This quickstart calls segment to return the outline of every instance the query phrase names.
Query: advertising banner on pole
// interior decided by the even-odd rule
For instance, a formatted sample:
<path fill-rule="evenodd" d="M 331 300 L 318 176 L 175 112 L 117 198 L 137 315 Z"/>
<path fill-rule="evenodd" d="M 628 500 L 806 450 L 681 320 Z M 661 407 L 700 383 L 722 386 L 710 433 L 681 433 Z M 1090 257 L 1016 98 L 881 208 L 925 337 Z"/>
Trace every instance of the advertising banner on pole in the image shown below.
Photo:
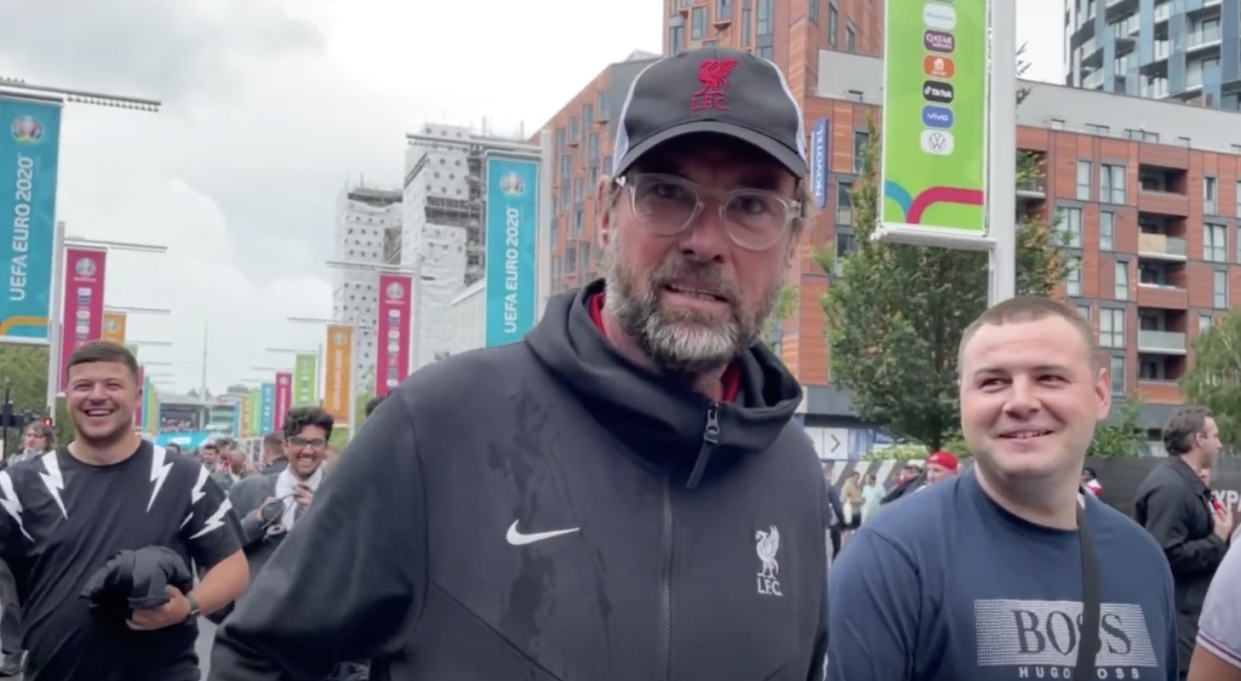
<path fill-rule="evenodd" d="M 143 391 L 134 409 L 134 428 L 141 431 L 145 421 L 144 417 L 146 393 L 145 368 L 139 364 L 137 381 L 139 386 Z"/>
<path fill-rule="evenodd" d="M 102 340 L 115 343 L 122 345 L 126 345 L 127 329 L 127 313 L 114 311 L 105 311 L 103 314 L 103 327 L 101 336 Z M 136 346 L 130 350 L 136 351 Z"/>
<path fill-rule="evenodd" d="M 315 406 L 317 402 L 318 389 L 317 382 L 317 374 L 319 358 L 316 354 L 297 354 L 294 359 L 293 380 L 293 406 Z"/>
<path fill-rule="evenodd" d="M 250 396 L 248 394 L 239 401 L 236 409 L 238 424 L 238 436 L 242 438 L 252 437 L 254 434 L 251 429 L 250 408 Z"/>
<path fill-rule="evenodd" d="M 0 254 L 8 285 L 4 295 L 0 295 L 0 341 L 23 342 L 46 342 L 48 338 L 48 318 L 51 300 L 56 197 L 58 176 L 58 159 L 62 106 L 58 103 L 0 96 L 0 188 L 0 208 L 6 238 L 0 240 Z"/>
<path fill-rule="evenodd" d="M 353 343 L 353 330 L 351 326 L 331 325 L 327 327 L 326 345 L 326 354 L 324 374 L 324 408 L 333 418 L 337 426 L 349 423 L 352 410 L 349 405 L 351 376 L 353 365 L 352 351 Z"/>
<path fill-rule="evenodd" d="M 245 399 L 235 400 L 233 404 L 232 419 L 230 429 L 231 435 L 238 438 L 243 437 L 244 411 Z"/>
<path fill-rule="evenodd" d="M 485 218 L 486 222 L 485 249 L 485 338 L 488 348 L 518 341 L 534 325 L 536 306 L 536 240 L 538 228 L 539 161 L 488 156 L 485 171 L 487 184 Z"/>
<path fill-rule="evenodd" d="M 822 209 L 827 205 L 829 165 L 828 149 L 830 133 L 830 121 L 825 118 L 816 121 L 812 129 L 811 141 L 810 172 L 810 186 L 816 207 Z"/>
<path fill-rule="evenodd" d="M 106 262 L 106 249 L 66 248 L 65 255 L 65 273 L 60 365 L 61 385 L 59 389 L 63 392 L 67 382 L 67 363 L 73 351 L 85 344 L 100 339 L 102 334 L 104 307 L 103 303 Z"/>
<path fill-rule="evenodd" d="M 252 389 L 249 394 L 246 401 L 247 427 L 247 431 L 251 437 L 266 435 L 266 431 L 260 426 L 261 410 L 261 389 Z"/>
<path fill-rule="evenodd" d="M 276 406 L 275 401 L 276 396 L 275 383 L 271 382 L 261 384 L 260 391 L 259 423 L 261 428 L 265 430 L 274 429 L 275 410 Z"/>
<path fill-rule="evenodd" d="M 377 362 L 374 391 L 375 396 L 384 396 L 409 374 L 410 347 L 411 280 L 408 276 L 381 274 L 379 278 L 378 333 Z"/>
<path fill-rule="evenodd" d="M 941 233 L 951 238 L 986 237 L 984 191 L 986 184 L 986 121 L 988 24 L 986 0 L 887 0 L 885 12 L 885 75 L 883 104 L 880 220 L 883 233 Z"/>
<path fill-rule="evenodd" d="M 291 372 L 280 372 L 276 374 L 275 393 L 275 408 L 272 426 L 274 430 L 282 429 L 286 415 L 292 405 L 292 386 L 293 376 Z"/>
<path fill-rule="evenodd" d="M 157 389 L 149 377 L 144 375 L 142 401 L 143 405 L 141 429 L 146 432 L 156 432 L 158 428 L 157 420 L 159 412 L 159 401 Z"/>

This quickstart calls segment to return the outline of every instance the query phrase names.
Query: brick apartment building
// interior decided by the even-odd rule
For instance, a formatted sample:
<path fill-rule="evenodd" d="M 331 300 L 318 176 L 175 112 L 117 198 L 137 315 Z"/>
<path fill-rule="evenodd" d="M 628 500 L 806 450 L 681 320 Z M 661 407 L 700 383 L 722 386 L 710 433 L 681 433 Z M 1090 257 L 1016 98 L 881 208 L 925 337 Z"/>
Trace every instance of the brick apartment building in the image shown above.
<path fill-rule="evenodd" d="M 1058 212 L 1073 241 L 1069 255 L 1079 265 L 1062 290 L 1092 320 L 1117 394 L 1136 394 L 1145 400 L 1147 425 L 1158 428 L 1182 399 L 1175 382 L 1186 369 L 1194 337 L 1222 311 L 1241 302 L 1241 114 L 1040 83 L 1030 83 L 1031 93 L 1019 109 L 1018 149 L 1038 156 L 1044 174 L 1040 181 L 1017 191 L 1020 211 L 1045 216 Z M 783 326 L 779 342 L 783 360 L 806 387 L 804 423 L 824 455 L 839 456 L 867 451 L 878 435 L 853 415 L 848 394 L 829 385 L 825 318 L 818 302 L 830 279 L 812 260 L 814 250 L 832 242 L 843 251 L 852 245 L 852 213 L 847 193 L 855 178 L 869 118 L 879 122 L 882 78 L 879 3 L 851 0 L 801 0 L 672 0 L 665 21 L 665 48 L 716 43 L 768 55 L 787 73 L 792 91 L 802 100 L 808 131 L 820 118 L 829 121 L 827 197 L 789 274 L 801 293 L 798 307 Z M 630 82 L 654 56 L 641 54 L 606 69 L 550 122 L 559 156 L 554 187 L 557 209 L 552 268 L 556 290 L 575 287 L 596 275 L 594 186 L 608 166 L 616 116 Z M 741 6 L 734 22 L 725 11 Z"/>

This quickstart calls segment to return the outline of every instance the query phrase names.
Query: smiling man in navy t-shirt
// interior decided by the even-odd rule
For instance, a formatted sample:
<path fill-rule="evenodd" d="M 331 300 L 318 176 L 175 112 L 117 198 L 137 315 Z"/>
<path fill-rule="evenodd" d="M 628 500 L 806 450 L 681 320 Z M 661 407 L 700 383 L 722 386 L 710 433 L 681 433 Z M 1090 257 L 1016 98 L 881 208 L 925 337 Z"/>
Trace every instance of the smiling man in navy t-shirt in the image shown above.
<path fill-rule="evenodd" d="M 830 615 L 829 676 L 830 681 L 1015 681 L 1019 679 L 1108 679 L 1175 681 L 1178 676 L 1172 578 L 1160 549 L 1141 526 L 1078 489 L 1083 460 L 1097 423 L 1107 417 L 1111 401 L 1109 372 L 1099 367 L 1090 325 L 1059 303 L 1037 297 L 1006 300 L 983 314 L 963 335 L 959 359 L 962 432 L 977 462 L 973 472 L 899 501 L 872 523 L 864 525 L 833 567 L 829 582 Z M 1081 646 L 1084 631 L 1098 632 L 1094 645 Z M 1094 598 L 1085 598 L 1086 584 L 1094 584 Z M 1082 626 L 1090 611 L 1097 627 Z"/>

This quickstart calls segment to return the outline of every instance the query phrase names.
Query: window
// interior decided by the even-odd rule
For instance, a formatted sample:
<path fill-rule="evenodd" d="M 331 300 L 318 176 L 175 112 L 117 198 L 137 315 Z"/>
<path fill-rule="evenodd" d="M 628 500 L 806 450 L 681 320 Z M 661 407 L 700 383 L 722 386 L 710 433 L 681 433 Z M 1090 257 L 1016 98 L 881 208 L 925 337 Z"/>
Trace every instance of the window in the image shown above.
<path fill-rule="evenodd" d="M 1129 276 L 1128 261 L 1119 260 L 1114 263 L 1114 298 L 1117 300 L 1128 300 L 1129 296 Z"/>
<path fill-rule="evenodd" d="M 1083 201 L 1089 201 L 1091 197 L 1092 162 L 1088 160 L 1078 160 L 1076 168 L 1076 199 Z"/>
<path fill-rule="evenodd" d="M 1099 346 L 1107 348 L 1124 348 L 1125 325 L 1124 311 L 1115 309 L 1101 309 L 1099 317 Z"/>
<path fill-rule="evenodd" d="M 1236 185 L 1236 195 L 1235 215 L 1241 218 L 1241 181 L 1238 181 Z"/>
<path fill-rule="evenodd" d="M 604 157 L 602 164 L 602 170 L 604 174 L 608 174 L 612 172 L 612 162 L 613 158 L 610 154 L 609 156 Z"/>
<path fill-rule="evenodd" d="M 764 36 L 772 34 L 772 25 L 773 19 L 772 0 L 757 0 L 757 17 L 755 33 L 759 36 Z"/>
<path fill-rule="evenodd" d="M 829 4 L 828 11 L 827 40 L 829 45 L 833 49 L 837 47 L 838 19 L 838 9 L 834 6 Z"/>
<path fill-rule="evenodd" d="M 856 250 L 856 242 L 853 234 L 849 232 L 838 231 L 836 235 L 835 244 L 835 256 L 833 266 L 834 274 L 838 275 L 842 274 L 844 259 Z"/>
<path fill-rule="evenodd" d="M 1058 228 L 1064 239 L 1064 245 L 1069 247 L 1080 248 L 1082 244 L 1082 210 L 1079 208 L 1059 208 Z"/>
<path fill-rule="evenodd" d="M 584 186 L 581 178 L 575 178 L 573 181 L 573 201 L 575 206 L 581 206 L 584 198 Z"/>
<path fill-rule="evenodd" d="M 691 20 L 691 41 L 701 40 L 704 36 L 705 30 L 705 7 L 696 7 L 692 9 Z"/>
<path fill-rule="evenodd" d="M 839 180 L 838 186 L 835 224 L 852 226 L 853 222 L 853 213 L 850 193 L 852 189 L 852 181 Z"/>
<path fill-rule="evenodd" d="M 1227 272 L 1218 270 L 1213 273 L 1213 306 L 1218 309 L 1227 309 L 1228 305 L 1227 284 Z"/>
<path fill-rule="evenodd" d="M 819 22 L 820 7 L 819 6 L 821 0 L 809 0 L 808 17 L 809 21 L 817 26 Z"/>
<path fill-rule="evenodd" d="M 1200 313 L 1198 316 L 1198 331 L 1200 335 L 1211 329 L 1213 325 L 1213 315 L 1205 313 Z"/>
<path fill-rule="evenodd" d="M 1069 296 L 1081 296 L 1081 261 L 1079 257 L 1073 256 L 1066 258 L 1065 262 L 1066 268 L 1066 294 Z"/>
<path fill-rule="evenodd" d="M 567 275 L 575 273 L 577 265 L 577 251 L 575 243 L 570 242 L 565 245 L 564 260 L 564 273 Z"/>
<path fill-rule="evenodd" d="M 1126 200 L 1126 180 L 1125 165 L 1103 164 L 1100 167 L 1100 186 L 1099 201 L 1105 203 L 1124 204 Z"/>
<path fill-rule="evenodd" d="M 1076 306 L 1076 311 L 1080 318 L 1088 322 L 1091 320 L 1091 306 L 1088 304 L 1080 304 Z"/>
<path fill-rule="evenodd" d="M 1224 225 L 1205 223 L 1203 227 L 1203 259 L 1210 262 L 1227 262 L 1227 240 L 1226 229 Z"/>
<path fill-rule="evenodd" d="M 1102 250 L 1113 250 L 1114 242 L 1115 214 L 1109 211 L 1101 211 L 1099 219 L 1099 248 Z"/>
<path fill-rule="evenodd" d="M 733 10 L 733 5 L 732 0 L 717 0 L 716 5 L 715 17 L 716 21 L 730 20 L 732 18 Z"/>
<path fill-rule="evenodd" d="M 763 46 L 757 48 L 756 55 L 760 58 L 768 61 L 772 61 L 774 57 L 774 52 L 772 46 Z"/>
<path fill-rule="evenodd" d="M 752 11 L 751 6 L 752 0 L 742 0 L 741 27 L 741 44 L 742 48 L 751 46 L 752 38 L 751 34 L 752 28 Z"/>
<path fill-rule="evenodd" d="M 1203 212 L 1207 215 L 1218 215 L 1217 204 L 1217 180 L 1213 177 L 1204 177 L 1203 184 Z"/>
<path fill-rule="evenodd" d="M 681 26 L 673 26 L 669 28 L 669 54 L 676 54 L 684 51 L 683 36 L 683 31 Z"/>
<path fill-rule="evenodd" d="M 1126 386 L 1127 370 L 1125 357 L 1121 355 L 1113 355 L 1110 357 L 1109 368 L 1112 395 L 1118 397 L 1123 396 L 1127 393 Z"/>
<path fill-rule="evenodd" d="M 570 117 L 569 126 L 568 139 L 575 142 L 580 140 L 579 120 L 577 116 Z"/>
<path fill-rule="evenodd" d="M 855 131 L 853 138 L 853 170 L 855 174 L 860 174 L 864 172 L 864 156 L 866 149 L 869 144 L 869 133 L 866 131 Z"/>
<path fill-rule="evenodd" d="M 588 139 L 588 164 L 592 166 L 596 165 L 598 161 L 599 147 L 599 133 L 595 132 L 591 132 Z"/>
<path fill-rule="evenodd" d="M 606 100 L 608 91 L 602 90 L 596 93 L 595 109 L 601 121 L 606 121 L 610 118 Z"/>
<path fill-rule="evenodd" d="M 583 134 L 589 133 L 589 132 L 594 124 L 594 107 L 593 103 L 587 103 L 583 105 L 581 113 L 582 125 L 582 130 Z"/>
<path fill-rule="evenodd" d="M 556 153 L 562 153 L 565 143 L 565 130 L 562 126 L 555 129 L 554 138 L 554 144 Z"/>
<path fill-rule="evenodd" d="M 853 27 L 846 27 L 845 44 L 845 51 L 851 53 L 855 52 L 856 45 L 855 44 L 855 33 Z"/>

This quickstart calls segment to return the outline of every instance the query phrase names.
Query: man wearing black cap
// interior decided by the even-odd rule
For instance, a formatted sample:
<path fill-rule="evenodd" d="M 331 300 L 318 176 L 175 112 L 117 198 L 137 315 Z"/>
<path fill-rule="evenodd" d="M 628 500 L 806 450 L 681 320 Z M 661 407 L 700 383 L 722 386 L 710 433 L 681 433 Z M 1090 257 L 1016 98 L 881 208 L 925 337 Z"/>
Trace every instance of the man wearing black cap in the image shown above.
<path fill-rule="evenodd" d="M 377 678 L 476 679 L 710 679 L 714 681 L 803 681 L 823 678 L 825 640 L 826 495 L 815 451 L 792 417 L 802 395 L 796 381 L 759 341 L 807 218 L 803 117 L 776 66 L 742 52 L 710 47 L 663 58 L 638 75 L 620 113 L 612 175 L 599 186 L 599 243 L 605 254 L 605 279 L 550 301 L 542 321 L 521 342 L 458 356 L 422 369 L 393 391 L 352 442 L 333 479 L 221 628 L 212 659 L 211 680 L 224 681 L 323 678 L 339 660 L 370 658 Z"/>

